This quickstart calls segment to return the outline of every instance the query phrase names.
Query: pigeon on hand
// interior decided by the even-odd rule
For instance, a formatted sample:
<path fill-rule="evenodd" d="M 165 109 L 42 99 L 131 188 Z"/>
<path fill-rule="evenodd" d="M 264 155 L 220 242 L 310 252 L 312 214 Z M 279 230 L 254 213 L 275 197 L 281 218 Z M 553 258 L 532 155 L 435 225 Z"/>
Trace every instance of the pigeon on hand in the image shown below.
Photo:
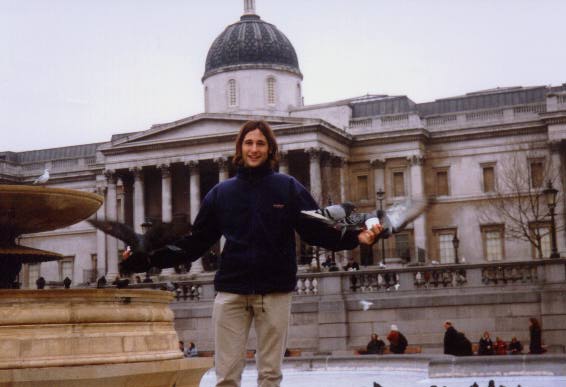
<path fill-rule="evenodd" d="M 364 300 L 360 300 L 359 302 L 362 307 L 363 310 L 365 311 L 369 310 L 369 309 L 373 303 L 373 302 L 368 301 Z"/>
<path fill-rule="evenodd" d="M 33 183 L 34 185 L 39 184 L 45 184 L 49 179 L 50 178 L 49 169 L 45 169 L 42 175 L 35 179 Z"/>
<path fill-rule="evenodd" d="M 185 252 L 181 249 L 170 244 L 176 241 L 190 232 L 190 224 L 182 222 L 164 223 L 155 224 L 144 234 L 137 234 L 129 225 L 114 221 L 100 221 L 91 219 L 87 221 L 98 229 L 126 243 L 128 247 L 123 254 L 123 260 L 119 263 L 121 273 L 126 275 L 136 273 L 147 272 L 152 266 L 167 267 L 159 264 L 166 257 L 175 256 L 173 261 L 182 261 Z"/>

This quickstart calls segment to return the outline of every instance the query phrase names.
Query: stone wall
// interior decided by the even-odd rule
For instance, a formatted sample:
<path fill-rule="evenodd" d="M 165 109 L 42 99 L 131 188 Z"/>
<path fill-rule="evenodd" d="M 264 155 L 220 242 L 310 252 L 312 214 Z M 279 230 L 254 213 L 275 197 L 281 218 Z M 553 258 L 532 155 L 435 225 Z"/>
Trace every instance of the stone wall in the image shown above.
<path fill-rule="evenodd" d="M 383 339 L 387 335 L 391 324 L 396 324 L 407 337 L 410 345 L 418 346 L 424 352 L 441 354 L 444 331 L 442 324 L 448 319 L 473 342 L 477 342 L 484 331 L 488 330 L 494 339 L 497 335 L 507 342 L 515 335 L 528 348 L 528 317 L 540 318 L 543 328 L 543 339 L 550 352 L 563 352 L 566 345 L 566 259 L 467 265 L 439 265 L 392 269 L 374 269 L 355 272 L 301 273 L 293 303 L 288 348 L 300 349 L 303 354 L 350 353 L 365 346 L 372 332 L 378 333 Z M 194 341 L 201 351 L 212 351 L 214 346 L 211 317 L 214 292 L 211 279 L 196 281 L 178 281 L 177 298 L 172 305 L 175 315 L 175 325 L 180 337 L 186 341 Z M 362 310 L 361 299 L 373 303 L 367 311 Z M 255 349 L 255 337 L 252 332 L 248 349 Z"/>

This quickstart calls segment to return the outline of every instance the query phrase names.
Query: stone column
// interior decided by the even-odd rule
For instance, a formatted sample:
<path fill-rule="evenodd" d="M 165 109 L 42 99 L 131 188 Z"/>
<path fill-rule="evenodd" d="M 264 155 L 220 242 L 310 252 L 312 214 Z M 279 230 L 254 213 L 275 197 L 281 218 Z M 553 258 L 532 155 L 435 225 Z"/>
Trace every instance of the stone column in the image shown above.
<path fill-rule="evenodd" d="M 423 156 L 419 155 L 414 155 L 408 159 L 410 164 L 410 176 L 411 198 L 414 200 L 426 200 L 424 186 L 424 172 L 423 168 L 424 160 Z M 428 257 L 427 244 L 426 214 L 422 214 L 413 223 L 414 227 L 415 249 L 416 247 L 415 259 L 418 259 L 418 250 L 423 248 L 425 256 L 425 261 Z"/>
<path fill-rule="evenodd" d="M 321 179 L 321 170 L 320 165 L 321 149 L 317 148 L 311 148 L 307 150 L 309 157 L 310 186 L 311 194 L 318 203 L 319 205 L 323 204 L 322 192 Z"/>
<path fill-rule="evenodd" d="M 279 171 L 280 173 L 289 175 L 289 167 L 288 156 L 288 152 L 283 151 L 279 151 Z"/>
<path fill-rule="evenodd" d="M 333 156 L 326 154 L 327 155 L 322 155 L 320 164 L 321 166 L 321 189 L 323 197 L 321 201 L 320 205 L 323 206 L 329 205 L 330 201 L 334 204 L 339 202 L 337 197 L 332 197 L 332 169 L 331 171 L 332 164 L 332 160 Z"/>
<path fill-rule="evenodd" d="M 142 167 L 136 167 L 129 170 L 133 173 L 134 178 L 133 189 L 133 224 L 135 232 L 140 234 L 143 233 L 142 225 L 145 221 L 145 210 L 144 195 L 143 176 L 143 172 Z"/>
<path fill-rule="evenodd" d="M 221 182 L 228 179 L 229 177 L 229 161 L 227 157 L 221 157 L 214 160 L 218 165 L 219 171 L 219 182 Z"/>
<path fill-rule="evenodd" d="M 348 180 L 347 159 L 340 157 L 336 157 L 336 164 L 339 169 L 340 180 L 339 185 L 340 183 L 340 202 L 344 202 L 347 200 L 348 190 L 347 191 L 348 184 Z"/>
<path fill-rule="evenodd" d="M 117 194 L 116 189 L 117 177 L 115 171 L 111 170 L 107 170 L 105 174 L 107 181 L 107 189 L 105 205 L 106 209 L 106 219 L 110 221 L 117 221 Z M 118 267 L 118 239 L 107 235 L 107 265 L 106 276 L 108 281 L 112 282 L 119 272 Z"/>
<path fill-rule="evenodd" d="M 96 229 L 97 253 L 97 267 L 93 267 L 92 269 L 97 271 L 97 278 L 101 276 L 106 274 L 106 234 L 102 231 L 100 229 Z M 96 220 L 101 221 L 105 221 L 105 205 L 100 206 L 96 213 Z M 106 192 L 106 188 L 101 186 L 97 186 L 97 192 L 100 196 L 105 197 Z"/>
<path fill-rule="evenodd" d="M 170 165 L 160 165 L 159 167 L 161 172 L 162 180 L 162 222 L 172 222 L 172 188 L 171 169 Z"/>
<path fill-rule="evenodd" d="M 193 225 L 200 208 L 200 178 L 199 161 L 192 161 L 187 164 L 189 168 L 190 176 L 190 220 Z M 200 258 L 191 264 L 190 274 L 196 274 L 203 272 L 202 258 Z"/>
<path fill-rule="evenodd" d="M 378 192 L 380 189 L 385 192 L 385 161 L 381 159 L 375 159 L 371 161 L 371 165 L 374 170 L 374 192 Z M 376 208 L 379 208 L 379 203 L 376 196 L 375 198 L 376 202 Z"/>

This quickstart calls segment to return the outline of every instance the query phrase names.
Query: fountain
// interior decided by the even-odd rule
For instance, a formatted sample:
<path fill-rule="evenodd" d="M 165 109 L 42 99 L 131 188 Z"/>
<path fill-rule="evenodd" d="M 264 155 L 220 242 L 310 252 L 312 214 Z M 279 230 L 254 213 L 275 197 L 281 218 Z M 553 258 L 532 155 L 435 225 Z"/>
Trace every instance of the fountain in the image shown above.
<path fill-rule="evenodd" d="M 213 365 L 210 358 L 184 358 L 178 348 L 178 338 L 173 325 L 174 314 L 168 306 L 174 297 L 170 292 L 140 289 L 92 288 L 30 290 L 12 289 L 22 264 L 48 261 L 60 258 L 60 254 L 16 245 L 18 235 L 58 229 L 74 224 L 92 215 L 102 204 L 103 198 L 96 194 L 73 190 L 36 186 L 0 185 L 0 382 L 0 386 L 56 386 L 60 387 L 99 386 L 198 386 L 201 376 Z"/>

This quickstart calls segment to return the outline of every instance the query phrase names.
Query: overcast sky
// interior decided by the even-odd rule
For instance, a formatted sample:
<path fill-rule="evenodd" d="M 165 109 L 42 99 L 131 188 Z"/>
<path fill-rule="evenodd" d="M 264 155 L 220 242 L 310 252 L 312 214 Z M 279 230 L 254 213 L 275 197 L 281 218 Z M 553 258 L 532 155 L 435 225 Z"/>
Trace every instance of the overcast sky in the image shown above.
<path fill-rule="evenodd" d="M 109 141 L 111 134 L 149 129 L 150 125 L 180 119 L 203 111 L 202 77 L 208 47 L 226 26 L 238 20 L 243 12 L 243 0 L 0 0 L 0 151 L 19 151 Z M 265 20 L 275 25 L 290 39 L 296 50 L 303 75 L 303 91 L 306 105 L 368 94 L 406 95 L 418 103 L 496 87 L 550 85 L 566 83 L 566 53 L 564 39 L 565 0 L 256 0 L 256 12 Z"/>

